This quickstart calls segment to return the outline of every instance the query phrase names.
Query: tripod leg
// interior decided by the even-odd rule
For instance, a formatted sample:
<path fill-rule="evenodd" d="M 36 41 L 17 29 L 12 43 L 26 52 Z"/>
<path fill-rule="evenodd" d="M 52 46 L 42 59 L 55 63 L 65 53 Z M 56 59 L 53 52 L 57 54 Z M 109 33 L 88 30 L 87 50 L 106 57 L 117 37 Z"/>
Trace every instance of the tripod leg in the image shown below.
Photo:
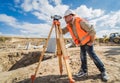
<path fill-rule="evenodd" d="M 34 83 L 35 78 L 38 70 L 40 66 L 40 64 L 43 58 L 46 48 L 48 44 L 48 42 L 50 38 L 54 25 L 53 23 L 51 30 L 50 31 L 47 39 L 44 47 L 43 46 L 43 50 L 39 59 L 39 61 L 35 71 L 35 74 L 33 75 L 31 75 L 32 83 Z"/>
<path fill-rule="evenodd" d="M 57 39 L 57 54 L 59 62 L 59 64 L 60 74 L 62 75 L 63 70 L 62 63 L 62 53 L 60 45 L 59 39 Z"/>
<path fill-rule="evenodd" d="M 63 53 L 63 57 L 67 71 L 70 83 L 75 83 L 75 82 L 72 77 L 72 76 L 69 65 L 68 55 L 65 45 L 63 37 L 61 28 L 60 27 L 59 25 L 58 28 L 58 35 L 59 39 L 62 52 Z"/>
<path fill-rule="evenodd" d="M 56 39 L 57 49 L 57 53 L 59 64 L 60 75 L 62 75 L 63 70 L 62 63 L 62 53 L 60 45 L 60 42 L 58 36 L 58 32 L 57 34 L 58 30 L 59 29 L 55 28 L 56 35 Z M 56 25 L 55 26 L 56 28 Z"/>

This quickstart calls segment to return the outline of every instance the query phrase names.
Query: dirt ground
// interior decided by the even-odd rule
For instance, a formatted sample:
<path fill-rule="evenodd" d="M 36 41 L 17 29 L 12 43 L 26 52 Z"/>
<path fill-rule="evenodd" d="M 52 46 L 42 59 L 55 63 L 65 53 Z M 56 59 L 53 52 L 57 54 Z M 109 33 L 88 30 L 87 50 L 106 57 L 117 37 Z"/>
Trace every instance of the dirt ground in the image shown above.
<path fill-rule="evenodd" d="M 9 59 L 4 59 L 8 56 L 7 54 L 1 55 L 3 54 L 1 51 L 0 58 L 0 83 L 32 83 L 30 78 L 34 73 L 38 63 L 40 52 L 36 51 L 38 52 L 26 53 L 27 54 L 23 53 L 14 55 L 14 59 L 12 58 L 12 54 L 9 54 Z M 35 80 L 34 83 L 69 83 L 69 82 L 65 65 L 64 60 L 63 63 L 63 74 L 61 77 L 59 71 L 58 59 L 55 54 L 46 53 L 44 57 L 44 59 L 41 63 L 40 67 Z M 120 83 L 120 46 L 97 46 L 97 44 L 94 48 L 96 53 L 98 56 L 103 62 L 106 68 L 107 72 L 109 76 L 109 79 L 107 83 Z M 79 47 L 76 47 L 72 48 L 68 48 L 67 50 L 69 57 L 69 62 L 71 70 L 71 72 L 75 81 L 75 83 L 105 83 L 101 80 L 100 73 L 94 64 L 92 60 L 91 60 L 88 55 L 88 77 L 76 78 L 75 79 L 74 74 L 78 72 L 80 68 L 81 63 L 80 62 L 80 54 Z M 5 62 L 8 60 L 12 60 L 12 62 Z M 7 66 L 4 66 L 5 70 L 4 68 L 3 70 L 3 65 L 7 64 Z M 12 65 L 9 63 L 13 63 Z"/>

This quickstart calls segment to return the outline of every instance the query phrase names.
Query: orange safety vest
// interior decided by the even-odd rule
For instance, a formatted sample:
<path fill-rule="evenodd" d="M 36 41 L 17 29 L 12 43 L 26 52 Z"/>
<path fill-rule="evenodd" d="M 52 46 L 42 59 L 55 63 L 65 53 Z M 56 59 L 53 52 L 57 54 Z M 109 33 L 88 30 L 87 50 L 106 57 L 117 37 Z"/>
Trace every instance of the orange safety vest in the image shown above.
<path fill-rule="evenodd" d="M 75 44 L 78 45 L 78 44 L 83 45 L 84 45 L 88 42 L 90 41 L 90 37 L 89 33 L 83 30 L 80 25 L 80 21 L 82 21 L 84 20 L 78 17 L 75 17 L 75 21 L 74 19 L 75 23 L 74 21 L 75 25 L 76 31 L 78 35 L 79 39 L 77 39 L 77 38 L 74 34 L 72 28 L 70 24 L 67 24 L 67 27 L 73 39 Z"/>

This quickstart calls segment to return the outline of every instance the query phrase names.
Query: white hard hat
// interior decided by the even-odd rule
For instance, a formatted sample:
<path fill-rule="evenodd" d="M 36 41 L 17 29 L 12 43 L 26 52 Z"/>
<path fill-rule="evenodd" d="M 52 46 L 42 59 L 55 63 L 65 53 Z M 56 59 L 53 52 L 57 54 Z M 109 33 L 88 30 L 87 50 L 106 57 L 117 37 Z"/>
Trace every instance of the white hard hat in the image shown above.
<path fill-rule="evenodd" d="M 75 12 L 69 9 L 65 11 L 64 16 L 64 17 L 70 15 L 71 14 L 75 14 Z"/>

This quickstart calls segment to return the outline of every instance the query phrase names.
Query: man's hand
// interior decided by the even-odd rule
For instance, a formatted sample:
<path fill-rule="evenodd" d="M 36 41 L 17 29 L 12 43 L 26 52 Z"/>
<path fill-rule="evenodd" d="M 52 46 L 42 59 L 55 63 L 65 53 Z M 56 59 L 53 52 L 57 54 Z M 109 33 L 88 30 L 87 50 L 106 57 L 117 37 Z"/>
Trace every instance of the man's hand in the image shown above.
<path fill-rule="evenodd" d="M 79 47 L 80 45 L 81 44 L 77 44 L 76 47 Z"/>
<path fill-rule="evenodd" d="M 93 42 L 88 42 L 87 44 L 88 46 L 92 46 L 93 44 Z"/>
<path fill-rule="evenodd" d="M 90 36 L 90 40 L 87 44 L 87 45 L 92 46 L 94 42 L 95 38 L 94 34 L 93 36 Z"/>

